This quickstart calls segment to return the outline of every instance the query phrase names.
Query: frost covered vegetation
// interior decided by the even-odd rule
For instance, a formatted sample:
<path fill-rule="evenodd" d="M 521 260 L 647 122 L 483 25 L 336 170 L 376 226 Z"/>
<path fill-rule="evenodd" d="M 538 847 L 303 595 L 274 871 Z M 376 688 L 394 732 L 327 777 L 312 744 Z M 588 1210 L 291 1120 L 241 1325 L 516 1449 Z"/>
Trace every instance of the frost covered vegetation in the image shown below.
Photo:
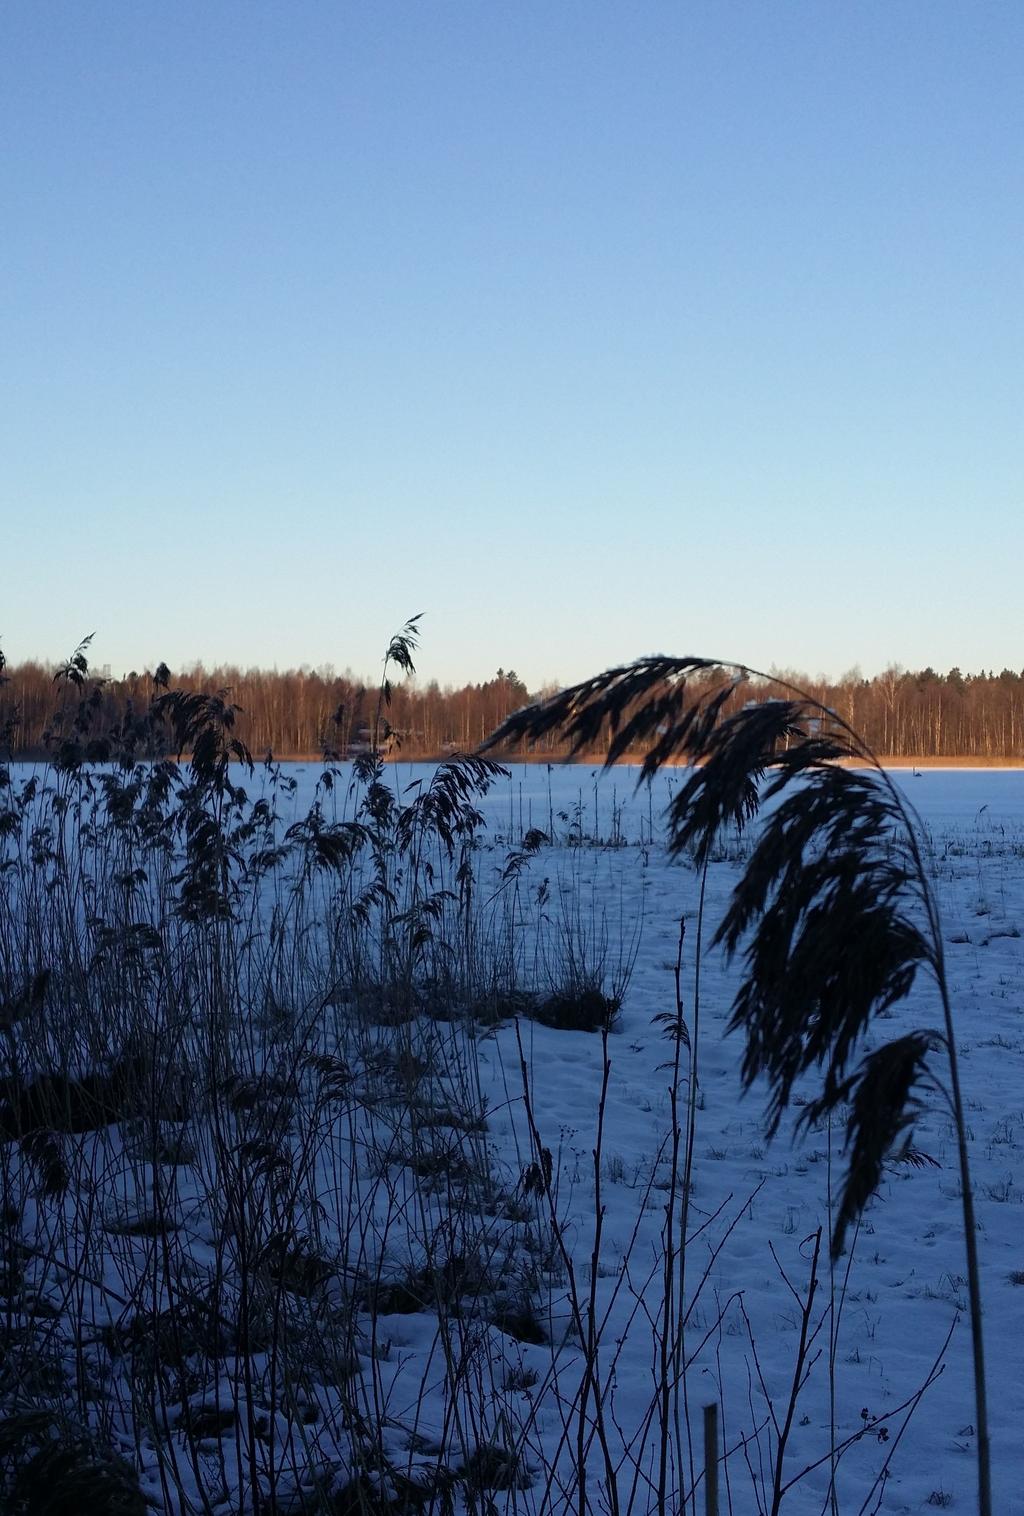
<path fill-rule="evenodd" d="M 0 1507 L 15 1512 L 509 1512 L 864 1512 L 976 1506 L 977 1415 L 971 1386 L 967 1283 L 956 1111 L 945 1109 L 930 1013 L 936 992 L 876 953 L 868 981 L 829 989 L 872 1013 L 851 1038 L 884 1075 L 887 1047 L 904 1051 L 881 1145 L 872 1150 L 848 1067 L 796 1038 L 777 1070 L 758 1053 L 778 973 L 747 976 L 709 941 L 757 926 L 739 918 L 773 833 L 751 825 L 761 759 L 798 750 L 799 713 L 769 706 L 730 807 L 714 809 L 709 770 L 653 775 L 654 788 L 629 795 L 627 780 L 532 768 L 518 782 L 490 758 L 466 755 L 427 770 L 381 763 L 392 675 L 411 672 L 416 627 L 394 638 L 371 717 L 376 740 L 358 763 L 252 767 L 228 696 L 156 685 L 149 703 L 106 725 L 80 649 L 55 680 L 50 761 L 0 767 Z M 1024 832 L 980 822 L 919 839 L 925 894 L 906 896 L 904 962 L 935 968 L 928 891 L 949 893 L 953 991 L 988 1013 L 957 1046 L 976 1081 L 965 1092 L 986 1299 L 1000 1326 L 994 1341 L 996 1481 L 1008 1492 L 1024 1470 L 1015 1429 L 1024 1408 L 1007 1366 L 1022 1319 L 1019 1174 L 1021 1017 L 1017 907 Z M 889 812 L 873 814 L 870 886 L 905 900 L 906 841 Z M 766 1144 L 759 1105 L 738 1105 L 742 1046 L 720 1037 L 728 1015 L 742 1013 L 748 1036 L 743 1075 L 775 1098 L 771 1123 L 800 1128 L 800 1145 Z M 843 1122 L 853 1112 L 852 1166 L 843 1158 Z"/>

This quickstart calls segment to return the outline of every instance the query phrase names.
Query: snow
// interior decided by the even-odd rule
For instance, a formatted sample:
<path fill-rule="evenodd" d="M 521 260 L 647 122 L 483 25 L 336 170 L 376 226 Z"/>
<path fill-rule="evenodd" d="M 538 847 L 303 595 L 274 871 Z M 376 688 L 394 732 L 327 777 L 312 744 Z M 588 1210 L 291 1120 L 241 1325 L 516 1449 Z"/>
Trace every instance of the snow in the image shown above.
<path fill-rule="evenodd" d="M 634 771 L 516 764 L 480 805 L 489 823 L 475 858 L 478 901 L 497 932 L 514 896 L 522 977 L 556 975 L 568 951 L 624 997 L 610 1037 L 508 1020 L 490 1028 L 437 1028 L 442 1084 L 455 1073 L 487 1109 L 478 1154 L 516 1197 L 534 1153 L 521 1068 L 537 1133 L 553 1157 L 549 1192 L 531 1199 L 525 1230 L 496 1217 L 459 1215 L 450 1177 L 431 1185 L 402 1162 L 407 1134 L 399 1127 L 382 1140 L 383 1084 L 374 1087 L 374 1116 L 339 1119 L 314 1166 L 315 1203 L 328 1210 L 348 1182 L 348 1212 L 367 1223 L 359 1238 L 336 1236 L 352 1269 L 386 1278 L 445 1227 L 511 1280 L 530 1237 L 547 1343 L 517 1342 L 507 1331 L 430 1311 L 365 1314 L 352 1368 L 369 1414 L 383 1417 L 388 1453 L 410 1470 L 437 1467 L 436 1449 L 467 1427 L 481 1443 L 513 1449 L 530 1485 L 491 1489 L 498 1508 L 556 1512 L 572 1506 L 584 1359 L 578 1314 L 599 1333 L 586 1434 L 591 1510 L 610 1508 L 608 1463 L 592 1420 L 597 1396 L 621 1511 L 655 1509 L 659 1421 L 651 1411 L 661 1353 L 665 1208 L 670 1191 L 672 1045 L 658 1016 L 673 1013 L 680 918 L 686 921 L 681 980 L 683 1013 L 693 1033 L 699 876 L 688 862 L 667 857 L 659 818 L 682 776 L 669 771 L 637 793 Z M 682 1487 L 703 1510 L 701 1407 L 717 1402 L 725 1450 L 720 1501 L 736 1515 L 770 1509 L 776 1424 L 785 1422 L 817 1229 L 825 1232 L 809 1319 L 816 1336 L 800 1389 L 785 1459 L 785 1512 L 813 1516 L 829 1510 L 830 1443 L 838 1441 L 837 1508 L 845 1513 L 972 1509 L 976 1500 L 974 1407 L 956 1142 L 941 1091 L 931 1096 L 913 1138 L 934 1163 L 891 1165 L 848 1253 L 829 1269 L 829 1188 L 840 1184 L 842 1132 L 817 1131 L 794 1143 L 788 1127 L 765 1143 L 760 1090 L 741 1094 L 738 1038 L 724 1033 L 741 966 L 707 950 L 700 964 L 699 1093 L 686 1261 Z M 1019 1373 L 1024 1332 L 1024 773 L 932 770 L 892 775 L 919 815 L 943 925 L 967 1112 L 982 1274 L 996 1512 L 1024 1511 L 1024 1376 Z M 35 1283 L 67 1299 L 95 1332 L 117 1320 L 153 1259 L 153 1240 L 116 1224 L 139 1216 L 153 1182 L 125 1132 L 112 1128 L 76 1141 L 75 1162 L 109 1224 L 102 1230 L 77 1207 L 33 1203 L 38 1249 L 54 1258 Z M 174 1170 L 174 1198 L 189 1269 L 215 1269 L 235 1203 L 219 1134 L 198 1124 L 189 1134 L 196 1162 Z M 197 1386 L 194 1406 L 272 1406 L 279 1445 L 297 1433 L 270 1385 L 270 1345 L 241 1362 L 238 1351 L 221 1354 L 219 1377 Z M 311 1372 L 321 1407 L 303 1459 L 337 1479 L 353 1398 L 327 1368 Z M 708 872 L 705 942 L 710 939 L 750 848 L 749 837 L 726 837 Z M 940 1019 L 934 988 L 921 977 L 908 1000 L 875 1025 L 866 1046 Z M 228 1510 L 252 1473 L 235 1433 L 204 1443 Z M 154 1447 L 114 1416 L 132 1456 L 142 1461 L 155 1508 L 165 1508 Z M 502 883 L 508 854 L 532 827 L 554 836 Z M 459 1382 L 460 1406 L 450 1404 L 449 1337 L 476 1365 Z M 306 814 L 319 769 L 295 767 L 294 819 Z M 399 763 L 386 776 L 401 794 L 432 771 Z M 324 1331 L 315 1310 L 332 1310 L 330 1289 L 324 1306 L 310 1307 L 309 1354 Z M 178 1447 L 182 1489 L 201 1477 Z M 247 1202 L 271 1204 L 272 1185 Z M 335 1308 L 349 1295 L 334 1277 Z M 683 1107 L 689 1063 L 680 1055 Z M 355 805 L 340 786 L 339 814 Z M 375 1180 L 387 1174 L 387 1206 Z"/>

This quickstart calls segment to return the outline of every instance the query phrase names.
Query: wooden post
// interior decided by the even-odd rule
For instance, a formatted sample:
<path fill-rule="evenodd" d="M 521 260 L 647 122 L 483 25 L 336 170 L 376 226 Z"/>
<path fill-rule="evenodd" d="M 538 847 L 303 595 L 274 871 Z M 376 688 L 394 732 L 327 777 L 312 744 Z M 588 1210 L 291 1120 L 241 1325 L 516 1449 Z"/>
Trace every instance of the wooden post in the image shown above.
<path fill-rule="evenodd" d="M 703 1417 L 704 1437 L 705 1516 L 719 1516 L 718 1487 L 718 1437 L 717 1430 L 718 1408 L 717 1401 L 704 1406 Z"/>

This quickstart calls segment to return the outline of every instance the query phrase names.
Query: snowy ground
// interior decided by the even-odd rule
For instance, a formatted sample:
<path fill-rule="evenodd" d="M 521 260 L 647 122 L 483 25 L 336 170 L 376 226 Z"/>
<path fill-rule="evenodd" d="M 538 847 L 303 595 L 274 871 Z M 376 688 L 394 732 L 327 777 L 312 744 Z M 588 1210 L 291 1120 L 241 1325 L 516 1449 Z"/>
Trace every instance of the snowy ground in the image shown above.
<path fill-rule="evenodd" d="M 634 793 L 627 769 L 601 779 L 590 769 L 520 766 L 486 804 L 493 835 L 516 837 L 531 825 L 579 836 L 579 845 L 541 850 L 523 884 L 582 904 L 583 921 L 607 923 L 608 970 L 614 979 L 620 944 L 643 922 L 639 950 L 614 1038 L 602 1155 L 604 1220 L 600 1267 L 616 1421 L 631 1434 L 649 1398 L 658 1333 L 636 1301 L 661 1248 L 670 1050 L 653 1018 L 672 1009 L 680 915 L 691 925 L 684 957 L 684 1005 L 691 1016 L 697 876 L 685 863 L 667 861 L 659 842 L 658 811 L 679 776 L 662 775 L 653 795 Z M 1024 1374 L 1024 956 L 1024 773 L 932 770 L 893 776 L 922 817 L 944 925 L 968 1112 L 984 1286 L 996 1511 L 1024 1510 Z M 916 1511 L 945 1504 L 969 1510 L 975 1498 L 972 1380 L 956 1149 L 948 1115 L 938 1095 L 917 1126 L 915 1141 L 939 1166 L 893 1169 L 867 1213 L 853 1252 L 820 1290 L 836 1297 L 835 1416 L 840 1440 L 871 1427 L 840 1461 L 842 1510 Z M 727 1442 L 764 1423 L 767 1389 L 781 1418 L 793 1373 L 799 1311 L 781 1272 L 803 1293 L 814 1232 L 828 1221 L 828 1133 L 794 1146 L 784 1132 L 766 1148 L 757 1093 L 740 1097 L 737 1040 L 723 1035 L 738 974 L 714 954 L 704 966 L 692 1228 L 708 1220 L 687 1268 L 703 1294 L 688 1323 L 690 1410 L 720 1398 Z M 555 1160 L 574 1248 L 585 1272 L 594 1230 L 593 1152 L 603 1060 L 599 1038 L 528 1025 L 525 1036 L 537 1125 Z M 515 1031 L 508 1025 L 480 1044 L 481 1081 L 491 1109 L 490 1141 L 524 1149 Z M 828 1326 L 818 1344 L 825 1347 L 802 1392 L 787 1456 L 788 1478 L 816 1462 L 829 1447 Z M 757 1510 L 767 1436 L 730 1460 L 729 1483 L 735 1511 Z M 921 981 L 908 1002 L 876 1028 L 876 1039 L 938 1022 L 932 986 Z M 740 869 L 744 848 L 737 841 L 711 869 L 707 919 L 714 926 Z M 831 1473 L 827 1460 L 791 1488 L 784 1505 L 795 1513 L 823 1509 Z M 563 1414 L 555 1405 L 530 1407 L 538 1451 L 561 1433 Z M 940 1373 L 921 1400 L 895 1450 L 907 1403 L 927 1380 L 955 1322 Z M 545 1348 L 522 1348 L 543 1376 Z"/>
<path fill-rule="evenodd" d="M 489 1326 L 486 1385 L 462 1385 L 483 1441 L 515 1451 L 518 1477 L 490 1482 L 495 1509 L 558 1510 L 576 1458 L 584 1352 L 571 1298 L 572 1281 L 597 1328 L 592 1392 L 604 1409 L 604 1445 L 586 1415 L 591 1509 L 651 1510 L 659 1428 L 653 1404 L 664 1331 L 662 1265 L 670 1168 L 672 1054 L 658 1015 L 673 1012 L 680 918 L 686 918 L 681 999 L 689 1028 L 694 1026 L 698 877 L 689 863 L 666 858 L 659 815 L 679 776 L 670 772 L 636 795 L 631 772 L 521 765 L 481 803 L 489 821 L 476 857 L 478 899 L 508 898 L 506 860 L 532 827 L 555 837 L 522 862 L 515 883 L 521 973 L 555 973 L 567 953 L 625 997 L 605 1064 L 600 1036 L 507 1020 L 468 1039 L 486 1125 L 486 1162 L 515 1195 L 532 1159 L 521 1059 L 539 1140 L 551 1153 L 549 1256 L 537 1265 L 547 1343 L 529 1343 Z M 802 1368 L 785 1461 L 783 1510 L 802 1516 L 828 1511 L 833 1476 L 838 1511 L 908 1512 L 975 1507 L 974 1417 L 956 1145 L 940 1093 L 921 1116 L 914 1142 L 935 1164 L 893 1167 L 834 1274 L 828 1265 L 829 1189 L 841 1175 L 841 1135 L 819 1130 L 795 1146 L 786 1131 L 766 1145 L 758 1091 L 740 1096 L 738 1039 L 723 1035 L 739 971 L 711 952 L 702 959 L 698 1056 L 699 1091 L 684 1298 L 686 1376 L 680 1391 L 682 1489 L 703 1510 L 701 1407 L 719 1404 L 723 1509 L 740 1515 L 769 1510 L 777 1432 L 786 1423 L 817 1229 L 826 1231 L 808 1328 L 817 1334 Z M 942 915 L 968 1111 L 983 1283 L 996 1512 L 1024 1511 L 1024 1162 L 1024 772 L 931 771 L 893 776 L 920 814 Z M 439 1447 L 453 1424 L 436 1312 L 379 1311 L 373 1323 L 374 1405 L 384 1404 L 402 1449 Z M 189 1217 L 188 1269 L 213 1268 L 224 1217 L 195 1214 L 224 1184 L 218 1143 L 195 1133 L 195 1168 L 176 1172 L 175 1201 Z M 138 1240 L 108 1227 L 104 1255 L 77 1253 L 72 1222 L 49 1226 L 88 1274 L 99 1270 L 122 1299 L 141 1268 Z M 379 1172 L 361 1151 L 348 1167 L 343 1143 L 369 1140 L 349 1119 L 316 1162 L 317 1205 L 355 1173 Z M 748 839 L 726 838 L 709 871 L 706 938 L 710 937 L 749 849 Z M 932 988 L 925 982 L 874 1031 L 875 1040 L 939 1021 Z M 116 1132 L 79 1149 L 98 1189 L 116 1172 L 104 1203 L 128 1204 L 125 1174 L 110 1158 Z M 427 1194 L 405 1175 L 401 1204 L 437 1212 L 432 1224 L 450 1225 L 443 1187 Z M 225 1492 L 245 1477 L 239 1437 L 217 1449 Z M 297 765 L 291 805 L 305 815 L 318 769 Z M 387 777 L 404 794 L 431 771 L 398 764 Z M 148 1485 L 154 1508 L 177 1508 L 154 1471 Z M 385 1251 L 407 1222 L 389 1215 Z M 117 1316 L 98 1296 L 88 1311 Z M 492 1231 L 495 1255 L 512 1244 Z M 201 1474 L 182 1468 L 183 1487 Z"/>

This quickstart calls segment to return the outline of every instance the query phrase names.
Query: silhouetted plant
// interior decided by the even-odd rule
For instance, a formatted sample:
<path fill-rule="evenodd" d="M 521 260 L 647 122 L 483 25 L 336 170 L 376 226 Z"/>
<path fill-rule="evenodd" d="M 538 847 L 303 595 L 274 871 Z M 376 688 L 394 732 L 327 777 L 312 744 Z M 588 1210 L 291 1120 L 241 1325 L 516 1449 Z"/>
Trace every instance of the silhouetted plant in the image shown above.
<path fill-rule="evenodd" d="M 247 795 L 231 778 L 231 763 L 241 764 L 251 776 L 254 765 L 247 747 L 233 733 L 238 708 L 228 700 L 229 690 L 210 695 L 174 690 L 155 697 L 151 707 L 153 721 L 170 727 L 179 760 L 187 751 L 190 756 L 190 782 L 180 789 L 178 823 L 185 839 L 185 860 L 175 882 L 180 886 L 179 910 L 186 921 L 225 918 L 231 915 L 234 886 L 233 869 L 242 866 L 229 825 L 234 810 L 241 824 Z"/>
<path fill-rule="evenodd" d="M 146 1427 L 139 1467 L 159 1474 L 168 1508 L 180 1498 L 212 1512 L 225 1471 L 198 1444 L 225 1436 L 239 1449 L 229 1500 L 270 1511 L 310 1485 L 330 1504 L 325 1475 L 298 1429 L 324 1417 L 321 1384 L 344 1397 L 337 1423 L 319 1430 L 339 1451 L 339 1466 L 385 1468 L 386 1384 L 366 1345 L 379 1310 L 371 1285 L 402 1247 L 437 1319 L 454 1422 L 432 1456 L 449 1485 L 480 1434 L 469 1378 L 506 1365 L 496 1333 L 464 1330 L 463 1322 L 489 1320 L 513 1286 L 527 1301 L 536 1285 L 528 1257 L 510 1249 L 531 1218 L 503 1187 L 488 1144 L 469 1016 L 478 989 L 498 975 L 473 907 L 481 797 L 502 769 L 493 759 L 449 757 L 431 781 L 402 792 L 383 755 L 398 743 L 386 720 L 394 668 L 411 674 L 416 619 L 390 642 L 379 698 L 379 746 L 358 764 L 353 786 L 329 754 L 309 806 L 294 814 L 296 784 L 268 759 L 256 796 L 247 794 L 253 769 L 230 693 L 172 689 L 164 665 L 120 706 L 89 673 L 86 640 L 58 671 L 48 763 L 29 773 L 0 764 L 0 1356 L 0 1502 L 3 1509 L 134 1509 L 131 1479 L 110 1450 L 129 1444 L 112 1426 Z M 195 1183 L 210 1221 L 212 1260 L 195 1270 L 187 1260 L 180 1185 Z M 436 1219 L 450 1210 L 460 1220 L 443 1252 L 435 1245 Z M 96 1322 L 93 1296 L 109 1301 L 115 1320 Z M 379 1160 L 371 1173 L 355 1162 L 356 1143 Z M 221 1404 L 222 1368 L 231 1360 L 235 1379 Z M 27 1405 L 42 1408 L 39 1424 L 15 1422 Z M 83 1246 L 70 1257 L 64 1216 Z M 5 685 L 0 731 L 13 708 Z M 411 1442 L 406 1473 L 423 1462 Z"/>
<path fill-rule="evenodd" d="M 372 750 L 375 755 L 379 755 L 384 745 L 390 745 L 398 739 L 398 734 L 394 733 L 384 718 L 384 710 L 391 707 L 392 691 L 389 670 L 392 664 L 410 678 L 415 672 L 413 657 L 419 641 L 418 625 L 424 613 L 419 613 L 407 621 L 400 631 L 391 638 L 384 659 L 372 734 Z"/>
<path fill-rule="evenodd" d="M 95 634 L 93 633 L 83 638 L 70 657 L 58 668 L 52 677 L 55 683 L 62 681 L 80 688 L 84 686 L 88 673 L 87 653 Z"/>
<path fill-rule="evenodd" d="M 247 748 L 234 734 L 235 719 L 239 708 L 228 700 L 229 691 L 223 690 L 213 695 L 176 690 L 167 692 L 154 700 L 152 711 L 154 719 L 168 723 L 174 738 L 179 759 L 188 752 L 194 781 L 198 786 L 230 794 L 230 764 L 237 761 L 251 773 L 253 769 L 252 757 Z"/>
<path fill-rule="evenodd" d="M 646 745 L 640 782 L 651 778 L 666 762 L 684 760 L 693 768 L 669 807 L 669 848 L 706 863 L 723 828 L 762 821 L 757 841 L 714 939 L 731 957 L 743 949 L 744 972 L 729 1025 L 745 1035 L 742 1081 L 768 1080 L 768 1134 L 775 1133 L 802 1074 L 821 1071 L 820 1093 L 802 1109 L 798 1128 L 846 1112 L 848 1164 L 832 1239 L 833 1256 L 879 1184 L 884 1162 L 910 1134 L 923 1089 L 941 1089 L 930 1056 L 942 1050 L 949 1072 L 948 1096 L 957 1133 L 973 1341 L 981 1516 L 991 1514 L 988 1435 L 979 1278 L 974 1214 L 955 1038 L 938 910 L 918 843 L 915 816 L 873 753 L 839 715 L 781 680 L 787 698 L 752 701 L 730 711 L 748 681 L 759 681 L 762 694 L 770 677 L 746 666 L 699 658 L 650 657 L 608 671 L 509 717 L 483 748 L 560 733 L 577 753 L 604 739 L 609 766 L 638 743 Z M 873 1018 L 907 995 L 921 967 L 931 972 L 941 1000 L 942 1029 L 915 1030 L 854 1062 Z M 838 767 L 838 759 L 867 764 L 867 774 Z"/>

